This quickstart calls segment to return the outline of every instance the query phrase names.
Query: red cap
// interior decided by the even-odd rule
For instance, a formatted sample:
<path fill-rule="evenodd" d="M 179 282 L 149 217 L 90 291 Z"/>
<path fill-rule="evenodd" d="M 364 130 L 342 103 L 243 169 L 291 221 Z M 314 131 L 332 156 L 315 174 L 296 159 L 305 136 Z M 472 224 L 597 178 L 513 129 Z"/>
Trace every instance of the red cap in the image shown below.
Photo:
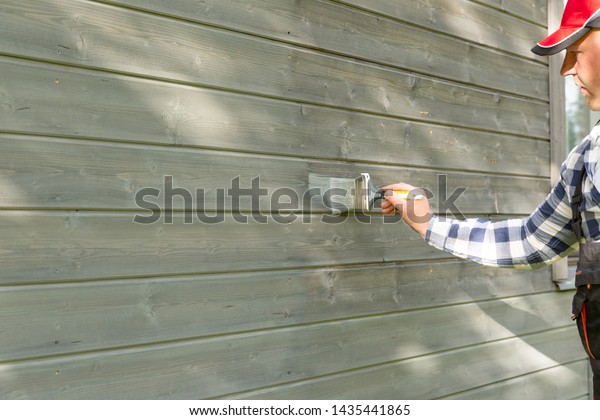
<path fill-rule="evenodd" d="M 542 55 L 552 55 L 561 51 L 580 39 L 592 28 L 596 28 L 600 27 L 600 0 L 568 0 L 563 15 L 560 28 L 549 36 L 537 44 L 532 50 L 535 54 Z"/>

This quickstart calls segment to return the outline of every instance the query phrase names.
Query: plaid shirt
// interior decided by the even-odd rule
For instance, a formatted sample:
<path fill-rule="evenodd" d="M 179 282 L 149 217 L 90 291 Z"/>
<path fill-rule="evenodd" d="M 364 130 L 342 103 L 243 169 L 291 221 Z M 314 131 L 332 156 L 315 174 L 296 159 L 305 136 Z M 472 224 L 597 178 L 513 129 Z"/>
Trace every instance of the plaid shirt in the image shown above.
<path fill-rule="evenodd" d="M 583 236 L 589 241 L 600 241 L 600 126 L 596 126 L 591 132 L 578 146 L 573 149 L 562 166 L 560 179 L 547 197 L 530 216 L 522 219 L 514 219 L 498 222 L 481 219 L 454 220 L 438 216 L 434 216 L 429 223 L 425 240 L 431 245 L 461 258 L 465 258 L 484 265 L 503 267 L 526 268 L 536 268 L 550 264 L 578 249 L 579 245 L 572 229 L 572 218 L 571 201 L 584 164 L 586 173 L 583 184 L 583 196 L 581 206 Z"/>

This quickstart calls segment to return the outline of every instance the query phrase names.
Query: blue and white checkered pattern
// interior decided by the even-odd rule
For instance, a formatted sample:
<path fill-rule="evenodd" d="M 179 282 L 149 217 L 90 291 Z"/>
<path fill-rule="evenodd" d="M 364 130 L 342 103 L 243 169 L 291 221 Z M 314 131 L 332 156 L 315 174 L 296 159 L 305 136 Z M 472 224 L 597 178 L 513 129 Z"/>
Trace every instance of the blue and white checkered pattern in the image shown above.
<path fill-rule="evenodd" d="M 584 177 L 582 203 L 580 207 L 583 221 L 582 226 L 583 234 L 587 241 L 600 241 L 600 127 L 596 126 L 592 131 L 569 155 L 561 168 L 561 177 L 545 200 L 529 217 L 496 222 L 483 219 L 469 219 L 462 221 L 435 216 L 431 220 L 427 228 L 426 240 L 430 245 L 459 257 L 471 260 L 484 265 L 502 267 L 525 268 L 536 268 L 550 264 L 572 253 L 579 245 L 572 229 L 572 221 L 571 200 L 582 169 L 585 164 L 586 175 Z"/>

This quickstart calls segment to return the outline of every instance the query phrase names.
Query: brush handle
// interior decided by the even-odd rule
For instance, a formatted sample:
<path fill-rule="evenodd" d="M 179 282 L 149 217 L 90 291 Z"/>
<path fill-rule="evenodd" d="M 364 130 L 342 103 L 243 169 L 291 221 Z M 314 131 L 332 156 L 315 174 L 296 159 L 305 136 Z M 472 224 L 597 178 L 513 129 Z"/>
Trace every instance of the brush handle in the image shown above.
<path fill-rule="evenodd" d="M 381 198 L 383 198 L 387 195 L 392 195 L 392 194 L 397 197 L 399 197 L 405 200 L 418 200 L 423 198 L 423 195 L 419 194 L 414 195 L 413 197 L 409 197 L 411 191 L 409 190 L 388 190 L 387 192 L 381 191 Z"/>

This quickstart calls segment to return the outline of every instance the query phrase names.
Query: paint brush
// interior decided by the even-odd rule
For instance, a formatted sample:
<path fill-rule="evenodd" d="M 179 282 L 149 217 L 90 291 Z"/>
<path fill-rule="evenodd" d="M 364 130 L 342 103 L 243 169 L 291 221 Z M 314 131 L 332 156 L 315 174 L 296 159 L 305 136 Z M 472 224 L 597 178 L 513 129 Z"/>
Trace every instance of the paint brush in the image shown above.
<path fill-rule="evenodd" d="M 322 175 L 313 174 L 309 174 L 309 187 L 318 189 L 321 193 L 324 205 L 329 208 L 337 211 L 344 212 L 352 210 L 364 212 L 372 210 L 375 202 L 384 198 L 391 193 L 406 200 L 423 198 L 419 195 L 411 198 L 408 190 L 400 190 L 386 191 L 375 188 L 368 173 L 362 173 L 358 178 L 350 178 L 330 177 Z"/>
<path fill-rule="evenodd" d="M 393 194 L 394 196 L 398 196 L 406 200 L 423 198 L 420 194 L 412 198 L 409 196 L 410 190 L 393 190 L 383 191 L 385 190 L 375 188 L 368 173 L 362 173 L 355 181 L 354 204 L 355 209 L 363 211 L 368 211 L 372 209 L 375 202 L 383 199 L 388 195 Z"/>

